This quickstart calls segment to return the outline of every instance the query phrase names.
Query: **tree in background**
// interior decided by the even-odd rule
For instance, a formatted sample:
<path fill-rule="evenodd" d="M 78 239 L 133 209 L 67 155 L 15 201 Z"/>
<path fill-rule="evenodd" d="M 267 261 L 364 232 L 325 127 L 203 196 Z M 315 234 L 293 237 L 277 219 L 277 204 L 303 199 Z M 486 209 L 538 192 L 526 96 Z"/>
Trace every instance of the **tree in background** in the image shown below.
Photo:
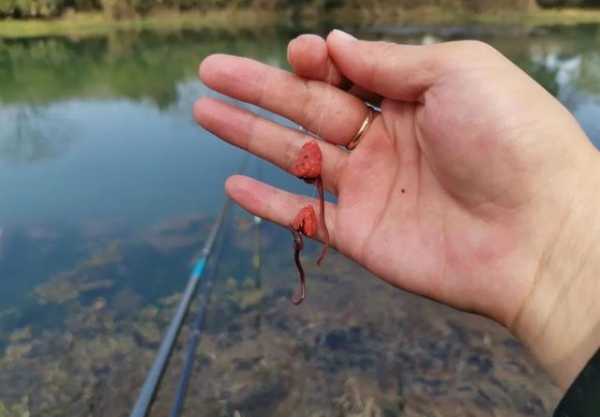
<path fill-rule="evenodd" d="M 423 0 L 417 2 L 413 0 L 0 0 L 0 17 L 27 18 L 42 18 L 58 16 L 68 10 L 82 11 L 103 10 L 109 18 L 118 19 L 129 18 L 145 14 L 154 8 L 166 8 L 178 10 L 187 10 L 191 9 L 206 10 L 224 8 L 255 8 L 259 9 L 300 11 L 308 9 L 319 11 L 326 11 L 342 7 L 372 10 L 384 8 L 409 9 L 427 5 L 452 8 L 458 8 L 478 12 L 503 9 L 520 10 L 526 11 L 535 8 L 538 4 L 544 7 L 600 7 L 600 0 Z"/>
<path fill-rule="evenodd" d="M 541 7 L 600 7 L 600 0 L 537 0 Z"/>
<path fill-rule="evenodd" d="M 0 16 L 7 16 L 19 18 L 22 17 L 49 17 L 58 15 L 65 9 L 65 0 L 0 0 Z"/>

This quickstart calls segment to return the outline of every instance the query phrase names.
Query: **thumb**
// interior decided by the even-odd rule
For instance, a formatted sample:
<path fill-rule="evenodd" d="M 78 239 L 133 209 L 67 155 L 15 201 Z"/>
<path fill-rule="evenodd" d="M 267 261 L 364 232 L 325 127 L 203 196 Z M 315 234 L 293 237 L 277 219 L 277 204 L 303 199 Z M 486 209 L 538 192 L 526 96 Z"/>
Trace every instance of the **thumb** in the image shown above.
<path fill-rule="evenodd" d="M 452 57 L 458 42 L 427 45 L 404 45 L 388 42 L 359 40 L 348 34 L 338 30 L 334 30 L 327 36 L 327 45 L 330 56 L 342 73 L 356 85 L 387 98 L 405 101 L 420 101 L 423 93 L 436 82 L 446 69 L 455 61 Z"/>

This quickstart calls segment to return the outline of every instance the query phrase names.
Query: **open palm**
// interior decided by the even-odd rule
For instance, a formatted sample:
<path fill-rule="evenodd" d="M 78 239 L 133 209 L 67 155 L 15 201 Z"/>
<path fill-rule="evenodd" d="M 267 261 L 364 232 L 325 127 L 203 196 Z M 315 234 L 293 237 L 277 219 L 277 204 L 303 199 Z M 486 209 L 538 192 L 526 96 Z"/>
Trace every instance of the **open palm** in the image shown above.
<path fill-rule="evenodd" d="M 407 46 L 353 40 L 333 34 L 325 47 L 336 66 L 308 80 L 248 59 L 222 55 L 209 56 L 200 67 L 200 78 L 210 87 L 236 99 L 253 103 L 291 119 L 322 138 L 323 178 L 326 188 L 338 197 L 337 204 L 325 208 L 332 245 L 393 285 L 448 303 L 459 308 L 485 314 L 510 326 L 530 293 L 541 257 L 555 230 L 536 228 L 536 220 L 558 223 L 566 208 L 552 204 L 545 185 L 559 181 L 566 187 L 575 186 L 576 179 L 560 175 L 570 146 L 555 133 L 575 124 L 570 116 L 550 95 L 496 51 L 482 43 L 462 42 L 425 46 Z M 214 99 L 202 98 L 195 106 L 195 116 L 203 126 L 224 139 L 288 170 L 303 143 L 312 137 L 258 117 L 249 112 Z M 226 187 L 231 197 L 250 212 L 287 226 L 300 208 L 312 199 L 282 191 L 243 176 L 230 177 Z M 335 87 L 328 78 L 337 70 L 364 90 L 382 98 L 380 111 L 355 150 L 348 153 L 339 146 L 349 142 L 368 114 L 362 100 Z"/>

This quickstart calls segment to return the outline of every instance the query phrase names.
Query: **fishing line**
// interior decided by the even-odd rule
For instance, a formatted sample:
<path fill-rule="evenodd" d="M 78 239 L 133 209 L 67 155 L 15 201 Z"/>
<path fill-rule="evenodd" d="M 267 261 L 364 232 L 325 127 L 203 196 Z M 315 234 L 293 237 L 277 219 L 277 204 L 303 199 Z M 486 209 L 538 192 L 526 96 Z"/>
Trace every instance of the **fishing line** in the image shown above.
<path fill-rule="evenodd" d="M 262 225 L 262 218 L 254 215 L 255 233 L 256 240 L 255 243 L 255 255 L 253 258 L 253 265 L 255 269 L 255 280 L 256 288 L 258 289 L 262 288 L 262 259 L 261 255 L 262 249 L 261 233 Z M 257 159 L 257 180 L 262 181 L 263 177 L 262 170 L 263 162 Z"/>

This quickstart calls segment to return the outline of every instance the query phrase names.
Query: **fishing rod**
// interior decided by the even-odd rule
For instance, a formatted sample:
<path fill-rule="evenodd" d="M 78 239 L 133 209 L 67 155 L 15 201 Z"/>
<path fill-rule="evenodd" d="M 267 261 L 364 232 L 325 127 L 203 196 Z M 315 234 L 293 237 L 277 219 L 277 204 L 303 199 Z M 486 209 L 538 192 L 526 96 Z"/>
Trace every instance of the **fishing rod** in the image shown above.
<path fill-rule="evenodd" d="M 231 200 L 227 198 L 216 220 L 211 229 L 208 237 L 199 257 L 196 262 L 187 283 L 185 290 L 162 341 L 152 366 L 148 373 L 131 413 L 129 417 L 145 417 L 151 405 L 161 379 L 169 360 L 179 332 L 186 314 L 197 288 L 198 284 L 203 276 L 205 268 L 214 246 L 218 234 L 224 222 Z M 241 164 L 239 172 L 243 172 L 249 157 L 246 155 Z"/>
<path fill-rule="evenodd" d="M 209 306 L 214 282 L 219 273 L 219 264 L 216 263 L 213 271 L 204 282 L 203 291 L 203 298 L 200 302 L 196 316 L 191 327 L 191 334 L 186 349 L 183 367 L 180 376 L 175 395 L 175 399 L 170 412 L 170 417 L 179 417 L 182 412 L 189 384 L 193 369 L 195 355 L 205 324 L 206 311 Z M 218 261 L 227 236 L 222 236 L 220 245 L 215 258 L 215 262 Z M 224 235 L 228 234 L 226 229 Z"/>
<path fill-rule="evenodd" d="M 200 337 L 204 326 L 206 305 L 211 294 L 207 294 L 205 302 L 200 308 L 193 324 L 193 329 L 186 351 L 184 362 L 184 366 L 181 372 L 176 392 L 176 397 L 169 415 L 171 417 L 179 417 L 183 408 L 188 389 L 189 383 L 192 373 L 194 363 L 193 358 L 200 340 Z M 211 288 L 207 291 L 210 292 Z"/>
<path fill-rule="evenodd" d="M 200 256 L 196 262 L 185 289 L 184 293 L 180 302 L 162 341 L 160 347 L 153 364 L 148 374 L 132 411 L 129 417 L 145 417 L 151 404 L 171 354 L 178 334 L 181 328 L 183 321 L 199 282 L 203 275 L 208 258 L 210 255 L 217 235 L 222 225 L 227 210 L 230 204 L 230 200 L 228 198 L 216 221 L 213 225 L 208 238 L 203 248 Z"/>
<path fill-rule="evenodd" d="M 189 382 L 193 372 L 195 356 L 205 324 L 206 312 L 210 305 L 210 298 L 214 282 L 217 278 L 219 264 L 217 263 L 214 271 L 205 282 L 206 290 L 204 293 L 204 303 L 200 303 L 192 328 L 192 332 L 186 348 L 184 363 L 175 394 L 175 399 L 170 412 L 169 417 L 180 417 L 183 409 L 188 390 Z M 261 220 L 258 216 L 254 216 L 255 238 L 255 253 L 252 259 L 252 265 L 255 270 L 255 284 L 256 288 L 261 288 L 261 242 L 260 238 Z M 216 257 L 217 260 L 224 244 L 225 236 L 223 236 L 219 251 Z M 257 170 L 259 179 L 261 178 L 261 166 L 259 162 Z"/>

